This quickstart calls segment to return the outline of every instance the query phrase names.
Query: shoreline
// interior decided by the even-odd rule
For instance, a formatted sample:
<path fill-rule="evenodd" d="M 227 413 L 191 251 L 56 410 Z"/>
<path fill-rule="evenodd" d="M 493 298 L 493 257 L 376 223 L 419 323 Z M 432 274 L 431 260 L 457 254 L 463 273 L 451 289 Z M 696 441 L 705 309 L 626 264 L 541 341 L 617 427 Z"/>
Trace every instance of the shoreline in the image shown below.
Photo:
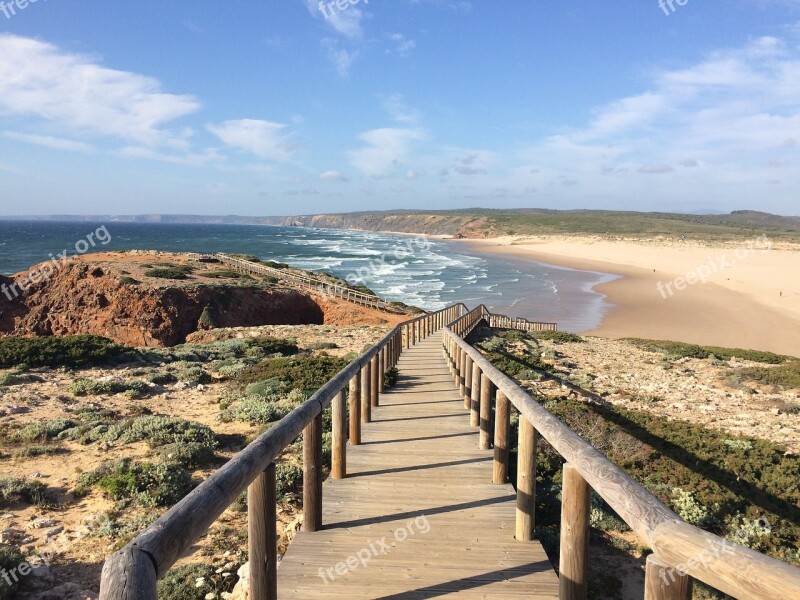
<path fill-rule="evenodd" d="M 604 295 L 612 306 L 598 327 L 581 333 L 611 338 L 637 337 L 770 351 L 800 357 L 800 253 L 796 250 L 756 250 L 746 253 L 735 248 L 715 248 L 629 242 L 610 242 L 587 238 L 574 238 L 535 240 L 505 237 L 501 238 L 456 240 L 475 252 L 542 263 L 584 271 L 600 272 L 620 276 L 615 280 L 597 285 L 593 289 Z M 686 283 L 686 279 L 709 270 L 706 282 Z M 681 291 L 675 287 L 681 278 L 685 281 Z"/>

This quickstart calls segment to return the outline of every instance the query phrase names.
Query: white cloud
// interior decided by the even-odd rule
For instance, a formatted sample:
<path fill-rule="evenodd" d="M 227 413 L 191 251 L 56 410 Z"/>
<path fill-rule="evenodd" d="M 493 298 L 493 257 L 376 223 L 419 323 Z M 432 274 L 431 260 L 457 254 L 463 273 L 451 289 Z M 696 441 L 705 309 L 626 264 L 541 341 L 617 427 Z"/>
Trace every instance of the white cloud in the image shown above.
<path fill-rule="evenodd" d="M 362 38 L 363 34 L 362 21 L 365 15 L 363 11 L 358 6 L 348 2 L 343 10 L 338 9 L 336 0 L 331 7 L 329 0 L 322 3 L 322 6 L 319 0 L 303 0 L 311 14 L 316 17 L 324 19 L 329 26 L 339 34 L 347 38 L 354 39 Z"/>
<path fill-rule="evenodd" d="M 125 71 L 111 69 L 100 65 L 96 59 L 64 51 L 49 43 L 9 34 L 0 34 L 0 116 L 33 117 L 53 123 L 69 131 L 117 138 L 148 146 L 168 145 L 173 141 L 181 142 L 182 133 L 166 130 L 165 125 L 199 110 L 200 104 L 193 96 L 171 94 L 162 91 L 160 82 L 152 78 Z"/>
<path fill-rule="evenodd" d="M 93 147 L 85 143 L 67 139 L 35 134 L 29 134 L 11 131 L 4 131 L 2 134 L 5 138 L 25 143 L 37 145 L 54 149 L 78 152 L 89 152 L 93 151 Z"/>
<path fill-rule="evenodd" d="M 287 125 L 261 120 L 243 119 L 241 120 L 231 120 L 218 124 L 207 124 L 207 129 L 229 147 L 253 154 L 263 159 L 279 162 L 290 160 L 294 150 L 287 137 L 282 134 Z"/>
<path fill-rule="evenodd" d="M 394 51 L 388 51 L 402 57 L 406 57 L 410 55 L 412 51 L 416 48 L 416 42 L 400 33 L 389 34 L 389 39 L 395 44 Z"/>
<path fill-rule="evenodd" d="M 322 180 L 331 181 L 347 182 L 349 180 L 347 176 L 340 172 L 331 170 L 322 173 L 319 178 Z"/>
<path fill-rule="evenodd" d="M 350 152 L 351 164 L 362 172 L 373 177 L 381 177 L 389 175 L 397 168 L 403 165 L 408 158 L 413 142 L 421 140 L 425 138 L 424 132 L 418 129 L 383 128 L 365 132 L 358 137 L 365 145 L 360 149 Z"/>

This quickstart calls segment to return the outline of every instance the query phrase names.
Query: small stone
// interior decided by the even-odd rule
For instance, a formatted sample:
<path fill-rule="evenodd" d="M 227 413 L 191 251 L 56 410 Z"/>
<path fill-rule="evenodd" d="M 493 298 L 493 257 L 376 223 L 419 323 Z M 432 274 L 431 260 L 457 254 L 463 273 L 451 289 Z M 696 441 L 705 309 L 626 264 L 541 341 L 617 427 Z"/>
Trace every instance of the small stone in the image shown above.
<path fill-rule="evenodd" d="M 53 537 L 63 532 L 64 531 L 64 527 L 63 526 L 59 526 L 52 529 L 46 532 L 45 537 L 49 538 Z"/>
<path fill-rule="evenodd" d="M 54 519 L 36 519 L 25 526 L 26 529 L 41 529 L 49 527 L 54 527 L 57 523 Z"/>

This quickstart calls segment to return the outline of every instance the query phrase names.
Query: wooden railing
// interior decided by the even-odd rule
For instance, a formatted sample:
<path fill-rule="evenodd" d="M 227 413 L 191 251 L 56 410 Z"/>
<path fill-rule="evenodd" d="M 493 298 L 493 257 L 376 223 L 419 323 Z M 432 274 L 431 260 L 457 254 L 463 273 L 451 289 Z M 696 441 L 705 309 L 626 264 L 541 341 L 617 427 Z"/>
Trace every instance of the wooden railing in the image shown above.
<path fill-rule="evenodd" d="M 250 598 L 274 600 L 277 596 L 277 548 L 275 532 L 277 498 L 274 461 L 299 436 L 303 433 L 303 529 L 316 532 L 322 526 L 322 412 L 332 405 L 332 462 L 331 477 L 338 479 L 346 476 L 346 444 L 361 445 L 361 424 L 371 422 L 372 407 L 378 406 L 383 387 L 383 374 L 396 364 L 403 350 L 432 335 L 468 311 L 462 303 L 406 321 L 393 328 L 383 339 L 340 372 L 313 395 L 227 463 L 121 550 L 112 555 L 105 563 L 102 574 L 100 596 L 104 600 L 151 600 L 156 598 L 156 583 L 206 532 L 217 519 L 245 489 L 248 493 L 248 522 L 250 578 Z M 347 420 L 345 403 L 349 400 L 350 415 L 361 416 Z"/>
<path fill-rule="evenodd" d="M 339 298 L 353 303 L 391 313 L 402 313 L 402 310 L 388 302 L 378 296 L 354 290 L 345 286 L 309 276 L 278 269 L 259 263 L 238 258 L 222 253 L 198 255 L 200 259 L 214 259 L 244 273 L 262 275 L 279 279 L 317 292 L 321 294 Z"/>
<path fill-rule="evenodd" d="M 489 327 L 498 328 L 512 329 L 529 332 L 553 331 L 557 331 L 558 327 L 556 323 L 548 323 L 532 322 L 523 318 L 514 318 L 503 315 L 492 314 L 488 314 L 483 316 Z"/>
<path fill-rule="evenodd" d="M 508 442 L 510 403 L 520 412 L 517 475 L 517 501 L 516 536 L 518 540 L 532 540 L 535 522 L 537 437 L 542 436 L 566 461 L 563 474 L 559 583 L 561 599 L 587 599 L 590 490 L 594 489 L 653 551 L 646 561 L 645 600 L 688 600 L 691 596 L 691 577 L 736 598 L 745 599 L 784 600 L 800 598 L 800 569 L 733 543 L 686 523 L 621 469 L 546 410 L 513 380 L 497 369 L 463 339 L 480 323 L 487 320 L 488 309 L 479 307 L 457 319 L 444 329 L 443 342 L 453 376 L 470 411 L 471 424 L 480 428 L 479 443 L 482 449 L 494 448 L 493 481 L 497 484 L 506 483 L 509 453 Z"/>

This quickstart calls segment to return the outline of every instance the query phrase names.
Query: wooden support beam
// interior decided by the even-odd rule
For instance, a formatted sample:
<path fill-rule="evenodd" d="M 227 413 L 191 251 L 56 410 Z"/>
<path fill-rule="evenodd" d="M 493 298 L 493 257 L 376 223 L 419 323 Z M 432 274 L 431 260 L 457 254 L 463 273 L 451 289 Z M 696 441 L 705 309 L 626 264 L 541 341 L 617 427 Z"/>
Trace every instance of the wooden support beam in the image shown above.
<path fill-rule="evenodd" d="M 376 354 L 371 360 L 371 375 L 372 379 L 371 386 L 372 386 L 371 393 L 371 398 L 372 406 L 375 407 L 379 406 L 380 390 L 379 382 L 381 378 L 379 362 L 379 358 Z"/>
<path fill-rule="evenodd" d="M 519 421 L 519 427 L 517 481 L 516 532 L 516 540 L 521 541 L 532 541 L 534 534 L 536 494 L 536 462 L 537 448 L 536 431 L 528 419 L 520 414 Z"/>
<path fill-rule="evenodd" d="M 322 457 L 322 442 L 323 416 L 319 413 L 304 430 L 303 439 L 304 456 L 303 475 L 303 495 L 304 531 L 311 532 L 319 531 L 322 526 L 322 474 L 323 470 Z"/>
<path fill-rule="evenodd" d="M 480 423 L 480 405 L 481 383 L 481 371 L 478 364 L 473 363 L 472 368 L 470 402 L 470 424 L 474 427 L 479 427 Z"/>
<path fill-rule="evenodd" d="M 350 412 L 349 431 L 350 445 L 356 446 L 361 444 L 361 383 L 360 374 L 356 374 L 349 382 L 349 400 Z"/>
<path fill-rule="evenodd" d="M 689 576 L 668 565 L 651 553 L 646 560 L 645 587 L 645 600 L 691 600 L 692 594 L 692 581 Z"/>
<path fill-rule="evenodd" d="M 371 367 L 371 363 L 367 362 L 361 370 L 361 417 L 362 423 L 371 423 L 371 392 L 372 388 Z"/>
<path fill-rule="evenodd" d="M 471 410 L 471 395 L 472 379 L 473 359 L 469 355 L 465 353 L 463 379 L 464 377 L 463 392 L 463 396 L 466 410 Z"/>
<path fill-rule="evenodd" d="M 566 463 L 563 470 L 560 558 L 559 565 L 559 600 L 587 600 L 590 499 L 590 486 L 570 463 Z"/>
<path fill-rule="evenodd" d="M 277 600 L 277 538 L 276 525 L 277 519 L 276 468 L 274 462 L 249 486 L 247 495 L 248 517 L 249 583 L 249 597 L 253 599 L 268 600 Z"/>
<path fill-rule="evenodd" d="M 491 399 L 494 386 L 489 378 L 485 374 L 481 374 L 480 385 L 480 426 L 479 449 L 483 450 L 487 450 L 491 449 L 492 422 L 492 404 Z"/>
<path fill-rule="evenodd" d="M 332 404 L 332 454 L 331 475 L 332 479 L 343 479 L 346 475 L 346 444 L 348 436 L 346 401 L 346 391 L 344 389 L 334 397 Z"/>
<path fill-rule="evenodd" d="M 506 484 L 508 477 L 509 447 L 508 445 L 510 425 L 510 402 L 504 393 L 498 390 L 496 397 L 495 420 L 494 456 L 493 471 L 493 483 L 499 485 Z"/>

